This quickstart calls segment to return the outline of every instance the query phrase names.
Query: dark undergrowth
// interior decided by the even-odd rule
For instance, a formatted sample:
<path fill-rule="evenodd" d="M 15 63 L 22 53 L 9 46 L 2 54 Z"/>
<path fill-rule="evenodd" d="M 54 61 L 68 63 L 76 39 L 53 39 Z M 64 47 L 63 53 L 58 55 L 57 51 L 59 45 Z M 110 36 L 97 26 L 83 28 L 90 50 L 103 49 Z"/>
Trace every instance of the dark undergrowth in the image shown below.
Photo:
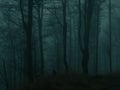
<path fill-rule="evenodd" d="M 115 90 L 111 88 L 119 87 L 120 85 L 120 76 L 116 74 L 104 75 L 105 76 L 101 75 L 95 76 L 85 75 L 78 73 L 65 73 L 63 74 L 59 74 L 46 76 L 42 77 L 40 76 L 34 79 L 34 81 L 28 85 L 27 84 L 27 89 L 25 90 Z M 118 90 L 120 90 L 119 88 Z"/>

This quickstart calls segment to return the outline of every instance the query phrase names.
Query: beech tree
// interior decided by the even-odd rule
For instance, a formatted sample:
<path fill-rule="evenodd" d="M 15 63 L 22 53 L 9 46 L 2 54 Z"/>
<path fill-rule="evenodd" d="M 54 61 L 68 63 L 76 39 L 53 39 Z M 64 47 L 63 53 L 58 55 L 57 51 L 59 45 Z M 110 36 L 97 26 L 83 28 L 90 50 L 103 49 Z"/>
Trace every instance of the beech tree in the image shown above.
<path fill-rule="evenodd" d="M 63 58 L 65 69 L 65 71 L 68 71 L 68 67 L 67 58 L 67 14 L 66 16 L 67 12 L 67 0 L 62 0 L 62 4 L 63 14 L 63 46 L 64 50 L 63 54 Z"/>
<path fill-rule="evenodd" d="M 91 22 L 93 13 L 94 8 L 93 10 L 95 4 L 95 0 L 85 0 L 84 9 L 84 24 L 85 28 L 84 37 L 84 46 L 82 50 L 82 63 L 83 73 L 88 74 L 88 69 L 89 55 L 89 39 L 91 26 Z"/>
<path fill-rule="evenodd" d="M 22 5 L 23 7 L 23 2 L 24 1 L 20 0 L 20 7 L 22 18 L 22 20 L 24 28 L 26 35 L 26 40 L 27 52 L 26 50 L 27 60 L 26 58 L 27 62 L 25 60 L 25 62 L 27 66 L 27 70 L 28 74 L 27 72 L 29 80 L 33 80 L 33 67 L 32 60 L 33 62 L 32 57 L 32 32 L 33 26 L 32 28 L 33 24 L 33 0 L 28 0 L 28 8 L 27 12 L 28 10 L 27 23 L 25 20 L 26 16 L 25 18 L 23 9 Z"/>
<path fill-rule="evenodd" d="M 109 0 L 109 37 L 110 41 L 109 52 L 110 66 L 110 72 L 112 72 L 112 35 L 111 24 L 112 26 L 111 21 L 111 0 Z"/>

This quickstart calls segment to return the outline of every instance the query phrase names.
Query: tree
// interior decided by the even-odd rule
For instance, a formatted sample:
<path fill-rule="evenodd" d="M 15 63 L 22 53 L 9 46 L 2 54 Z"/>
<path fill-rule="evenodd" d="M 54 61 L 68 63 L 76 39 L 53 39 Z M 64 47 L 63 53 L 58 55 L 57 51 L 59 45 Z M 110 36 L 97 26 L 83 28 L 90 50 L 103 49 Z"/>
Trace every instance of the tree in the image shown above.
<path fill-rule="evenodd" d="M 43 16 L 43 11 L 44 5 L 43 0 L 39 1 L 40 0 L 37 0 L 37 9 L 38 21 L 38 25 L 39 35 L 40 49 L 40 53 L 41 67 L 41 73 L 44 74 L 44 56 L 43 43 L 42 30 Z"/>
<path fill-rule="evenodd" d="M 67 58 L 67 21 L 66 16 L 67 18 L 66 12 L 67 14 L 66 10 L 67 12 L 67 0 L 62 0 L 62 4 L 63 14 L 63 46 L 64 50 L 63 54 L 63 58 L 65 69 L 65 71 L 68 71 L 68 67 Z"/>
<path fill-rule="evenodd" d="M 33 9 L 33 0 L 28 0 L 28 17 L 27 28 L 26 33 L 27 39 L 26 37 L 27 41 L 27 53 L 28 57 L 27 55 L 28 63 L 28 70 L 29 80 L 33 80 L 33 73 L 32 60 L 32 28 L 33 24 L 32 21 L 33 11 L 32 13 Z"/>
<path fill-rule="evenodd" d="M 81 0 L 78 0 L 78 14 L 79 12 L 78 20 L 78 41 L 80 50 L 82 51 L 82 47 L 81 36 L 81 14 L 82 16 L 81 7 Z"/>
<path fill-rule="evenodd" d="M 22 20 L 24 28 L 26 35 L 26 40 L 27 52 L 26 50 L 27 54 L 27 60 L 25 60 L 25 64 L 27 65 L 27 69 L 28 79 L 32 81 L 33 79 L 33 72 L 32 57 L 32 36 L 33 22 L 33 0 L 28 0 L 28 8 L 27 12 L 28 10 L 27 22 L 25 22 L 25 18 L 22 6 L 23 4 L 22 0 L 20 0 L 20 9 L 22 17 Z"/>
<path fill-rule="evenodd" d="M 82 14 L 81 7 L 81 0 L 78 0 L 78 16 L 79 14 L 78 19 L 78 44 L 79 48 L 78 46 L 79 52 L 78 50 L 79 55 L 79 59 L 80 59 L 80 52 L 84 51 L 83 50 L 81 38 L 81 28 L 82 30 L 81 26 L 82 22 L 81 21 Z M 80 61 L 81 60 L 79 60 L 79 61 Z"/>
<path fill-rule="evenodd" d="M 84 10 L 85 8 L 84 13 L 84 24 L 85 28 L 84 35 L 84 47 L 82 51 L 82 63 L 83 73 L 88 74 L 88 69 L 89 55 L 89 38 L 90 34 L 89 36 L 91 25 L 91 21 L 93 12 L 93 8 L 95 3 L 95 0 L 85 0 L 85 4 L 84 7 L 85 5 Z"/>
<path fill-rule="evenodd" d="M 98 64 L 99 56 L 98 58 L 99 54 L 99 49 L 98 51 L 99 47 L 99 30 L 100 26 L 99 28 L 100 22 L 100 1 L 98 0 L 96 3 L 97 10 L 96 11 L 97 20 L 96 21 L 97 25 L 96 34 L 96 68 L 95 66 L 96 72 L 95 70 L 97 76 L 98 68 Z"/>
<path fill-rule="evenodd" d="M 110 72 L 112 72 L 112 36 L 111 23 L 111 0 L 109 0 L 109 37 L 110 41 L 109 52 L 110 64 Z"/>
<path fill-rule="evenodd" d="M 68 43 L 69 47 L 69 60 L 68 58 L 69 62 L 69 66 L 70 70 L 72 66 L 72 58 L 73 60 L 72 51 L 72 36 L 73 32 L 72 34 L 73 30 L 72 32 L 73 26 L 73 21 L 72 14 L 71 10 L 72 12 L 72 7 L 71 6 L 72 2 L 71 1 L 67 2 L 69 3 L 68 6 L 70 8 L 68 8 L 69 22 L 69 30 L 68 28 L 69 32 L 69 45 Z"/>

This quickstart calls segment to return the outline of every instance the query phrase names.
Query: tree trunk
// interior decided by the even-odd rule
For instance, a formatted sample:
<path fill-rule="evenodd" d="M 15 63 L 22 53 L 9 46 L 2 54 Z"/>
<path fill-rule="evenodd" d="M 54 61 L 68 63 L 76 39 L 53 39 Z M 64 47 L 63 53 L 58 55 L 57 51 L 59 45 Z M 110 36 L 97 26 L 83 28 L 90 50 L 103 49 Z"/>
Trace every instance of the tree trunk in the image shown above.
<path fill-rule="evenodd" d="M 42 30 L 43 16 L 43 11 L 44 5 L 43 4 L 43 0 L 41 0 L 41 2 L 38 1 L 37 14 L 38 12 L 38 23 L 39 35 L 40 49 L 40 53 L 41 67 L 41 74 L 45 75 L 44 74 L 44 56 L 43 43 Z M 39 4 L 40 3 L 42 4 Z"/>
<path fill-rule="evenodd" d="M 27 66 L 28 70 L 28 74 L 27 72 L 28 76 L 28 79 L 32 81 L 33 79 L 33 70 L 32 57 L 32 24 L 33 26 L 32 20 L 33 12 L 32 14 L 33 8 L 33 0 L 28 0 L 28 17 L 27 28 L 26 32 L 27 46 L 27 61 L 28 65 L 27 63 L 28 67 Z"/>
<path fill-rule="evenodd" d="M 78 19 L 78 41 L 79 47 L 79 51 L 80 51 L 84 50 L 82 48 L 81 35 L 81 0 L 78 0 L 78 10 L 79 14 Z"/>
<path fill-rule="evenodd" d="M 84 40 L 84 48 L 82 52 L 83 55 L 82 56 L 83 60 L 82 58 L 82 63 L 83 73 L 88 74 L 88 69 L 89 55 L 89 35 L 91 26 L 91 22 L 93 11 L 93 9 L 95 1 L 93 0 L 85 0 L 85 9 L 84 18 L 85 22 L 84 20 L 85 25 L 85 29 Z"/>
<path fill-rule="evenodd" d="M 110 45 L 109 52 L 110 64 L 110 72 L 112 72 L 112 39 L 111 34 L 112 36 L 111 23 L 111 0 L 109 0 L 109 30 L 110 34 L 109 32 Z"/>
<path fill-rule="evenodd" d="M 65 69 L 66 73 L 68 71 L 68 67 L 67 58 L 67 24 L 66 13 L 67 7 L 66 3 L 67 5 L 67 0 L 62 0 L 63 10 L 63 49 L 64 47 L 63 57 Z"/>
<path fill-rule="evenodd" d="M 23 1 L 21 0 L 20 1 L 20 9 L 23 25 L 23 29 L 25 30 L 26 38 L 26 48 L 27 48 L 25 52 L 25 57 L 26 55 L 24 63 L 26 65 L 24 65 L 27 70 L 26 70 L 28 78 L 28 80 L 32 81 L 33 79 L 33 69 L 32 58 L 33 60 L 32 55 L 32 29 L 33 25 L 32 27 L 33 23 L 33 19 L 32 21 L 33 17 L 33 0 L 28 0 L 28 10 L 27 23 L 25 20 L 26 17 L 24 15 L 23 5 Z"/>
<path fill-rule="evenodd" d="M 97 25 L 96 38 L 96 59 L 95 72 L 97 76 L 98 70 L 98 61 L 99 57 L 98 56 L 99 52 L 98 48 L 99 50 L 99 24 L 100 20 L 99 22 L 100 18 L 99 19 L 100 15 L 100 1 L 98 0 L 96 3 L 97 7 L 96 5 L 97 9 L 96 11 L 97 17 L 97 21 L 96 19 Z"/>

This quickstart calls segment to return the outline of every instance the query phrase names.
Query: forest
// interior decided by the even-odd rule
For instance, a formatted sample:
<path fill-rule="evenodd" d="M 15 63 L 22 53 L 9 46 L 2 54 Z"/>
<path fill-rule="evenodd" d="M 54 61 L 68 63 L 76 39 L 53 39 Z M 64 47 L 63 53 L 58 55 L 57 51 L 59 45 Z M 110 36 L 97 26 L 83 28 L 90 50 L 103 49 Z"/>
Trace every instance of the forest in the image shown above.
<path fill-rule="evenodd" d="M 120 90 L 120 54 L 120 24 L 120 0 L 0 0 L 0 90 Z"/>

